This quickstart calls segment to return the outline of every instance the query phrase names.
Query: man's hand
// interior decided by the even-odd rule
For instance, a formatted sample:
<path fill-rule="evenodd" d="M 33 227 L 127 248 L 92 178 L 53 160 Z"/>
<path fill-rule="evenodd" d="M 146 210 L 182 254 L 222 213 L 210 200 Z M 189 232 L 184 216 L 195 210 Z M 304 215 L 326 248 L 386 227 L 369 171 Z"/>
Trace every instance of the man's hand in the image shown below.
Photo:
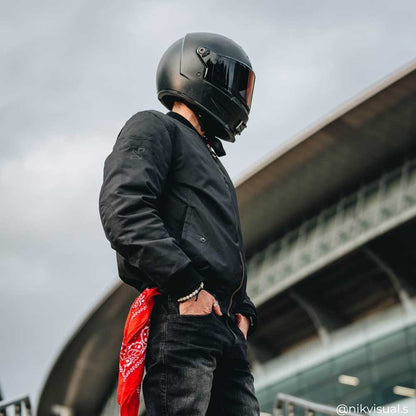
<path fill-rule="evenodd" d="M 236 314 L 238 327 L 243 334 L 246 340 L 247 340 L 247 336 L 248 330 L 250 326 L 250 322 L 248 318 L 245 316 L 239 313 Z"/>
<path fill-rule="evenodd" d="M 201 290 L 197 296 L 197 299 L 193 298 L 179 304 L 179 311 L 180 315 L 206 315 L 210 314 L 213 310 L 216 315 L 221 316 L 222 314 L 220 307 L 214 296 L 205 290 Z"/>

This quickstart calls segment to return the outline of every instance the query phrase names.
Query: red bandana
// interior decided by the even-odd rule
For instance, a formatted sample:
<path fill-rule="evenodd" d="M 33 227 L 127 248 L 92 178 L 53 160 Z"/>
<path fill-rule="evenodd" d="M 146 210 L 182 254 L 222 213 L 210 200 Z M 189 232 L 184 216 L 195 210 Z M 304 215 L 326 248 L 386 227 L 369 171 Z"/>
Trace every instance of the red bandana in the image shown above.
<path fill-rule="evenodd" d="M 117 401 L 120 406 L 120 416 L 137 416 L 139 408 L 139 403 L 141 384 L 143 376 L 150 321 L 150 317 L 155 301 L 154 297 L 160 294 L 156 288 L 146 289 L 136 298 L 131 307 L 125 324 L 123 341 L 120 353 Z"/>

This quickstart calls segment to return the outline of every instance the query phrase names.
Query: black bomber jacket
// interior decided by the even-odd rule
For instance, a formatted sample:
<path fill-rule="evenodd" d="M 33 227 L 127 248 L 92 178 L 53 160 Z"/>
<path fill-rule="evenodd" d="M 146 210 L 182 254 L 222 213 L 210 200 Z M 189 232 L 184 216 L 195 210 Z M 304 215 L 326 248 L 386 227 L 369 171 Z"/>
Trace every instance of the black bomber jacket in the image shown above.
<path fill-rule="evenodd" d="M 161 292 L 170 294 L 178 298 L 189 294 L 203 282 L 206 289 L 215 295 L 223 311 L 229 315 L 239 313 L 251 317 L 252 324 L 251 333 L 256 323 L 256 309 L 246 293 L 247 272 L 235 188 L 224 167 L 215 153 L 187 120 L 176 113 L 163 114 L 157 111 L 144 111 L 136 114 L 127 122 L 119 134 L 112 151 L 105 161 L 104 178 L 99 200 L 100 215 L 106 236 L 117 253 L 117 261 L 120 279 L 141 291 L 148 287 L 158 287 Z"/>

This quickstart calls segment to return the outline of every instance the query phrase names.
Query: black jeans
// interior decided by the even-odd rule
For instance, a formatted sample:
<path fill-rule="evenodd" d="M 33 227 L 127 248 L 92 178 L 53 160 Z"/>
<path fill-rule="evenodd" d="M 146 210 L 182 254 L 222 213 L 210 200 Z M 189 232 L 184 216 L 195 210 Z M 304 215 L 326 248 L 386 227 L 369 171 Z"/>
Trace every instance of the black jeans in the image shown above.
<path fill-rule="evenodd" d="M 143 392 L 148 416 L 259 416 L 259 405 L 254 393 L 253 378 L 249 369 L 247 358 L 247 344 L 243 334 L 238 328 L 236 320 L 225 316 L 219 317 L 213 313 L 201 316 L 179 315 L 179 304 L 168 296 L 157 296 L 152 316 L 146 359 L 146 374 L 143 384 Z"/>

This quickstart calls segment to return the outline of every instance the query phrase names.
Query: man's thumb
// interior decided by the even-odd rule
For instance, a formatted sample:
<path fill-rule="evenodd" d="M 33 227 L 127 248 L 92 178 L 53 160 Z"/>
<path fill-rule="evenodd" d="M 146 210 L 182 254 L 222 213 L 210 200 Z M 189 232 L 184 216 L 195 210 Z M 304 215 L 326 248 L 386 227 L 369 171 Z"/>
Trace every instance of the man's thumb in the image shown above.
<path fill-rule="evenodd" d="M 214 312 L 217 316 L 222 316 L 223 314 L 220 307 L 219 303 L 216 300 L 213 304 L 213 308 Z"/>

